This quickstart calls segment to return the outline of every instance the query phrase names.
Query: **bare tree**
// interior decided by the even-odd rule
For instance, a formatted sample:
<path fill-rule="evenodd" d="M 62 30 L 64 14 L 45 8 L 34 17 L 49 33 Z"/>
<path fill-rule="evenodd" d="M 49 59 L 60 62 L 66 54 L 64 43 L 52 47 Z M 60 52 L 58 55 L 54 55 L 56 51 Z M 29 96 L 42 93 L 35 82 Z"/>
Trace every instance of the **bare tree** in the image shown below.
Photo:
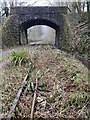
<path fill-rule="evenodd" d="M 90 2 L 87 2 L 87 6 L 88 18 L 88 31 L 89 29 L 88 35 L 90 38 Z"/>

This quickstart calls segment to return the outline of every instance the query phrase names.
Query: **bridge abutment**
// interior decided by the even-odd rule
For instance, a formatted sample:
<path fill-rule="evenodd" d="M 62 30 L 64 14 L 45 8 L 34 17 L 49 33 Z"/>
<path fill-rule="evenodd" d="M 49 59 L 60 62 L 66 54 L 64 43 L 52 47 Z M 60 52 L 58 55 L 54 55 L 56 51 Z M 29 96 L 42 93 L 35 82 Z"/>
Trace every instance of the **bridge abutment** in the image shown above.
<path fill-rule="evenodd" d="M 66 14 L 67 12 L 67 7 L 15 7 L 11 8 L 11 14 L 9 19 L 6 24 L 4 28 L 4 30 L 2 34 L 2 38 L 3 48 L 4 46 L 8 47 L 16 45 L 19 45 L 28 44 L 27 33 L 27 29 L 35 25 L 44 25 L 48 26 L 52 28 L 56 31 L 55 46 L 59 48 L 61 47 L 62 41 L 62 37 L 63 33 L 62 35 L 64 20 L 63 22 L 63 15 L 61 14 Z"/>

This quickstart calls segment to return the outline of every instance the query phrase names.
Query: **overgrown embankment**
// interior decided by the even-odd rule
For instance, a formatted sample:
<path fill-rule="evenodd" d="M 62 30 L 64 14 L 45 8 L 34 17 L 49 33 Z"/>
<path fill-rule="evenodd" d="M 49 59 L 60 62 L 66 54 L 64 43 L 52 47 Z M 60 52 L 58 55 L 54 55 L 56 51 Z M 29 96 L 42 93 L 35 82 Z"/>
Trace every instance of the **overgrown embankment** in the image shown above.
<path fill-rule="evenodd" d="M 18 35 L 17 34 L 19 34 L 19 31 L 18 31 L 18 17 L 17 20 L 14 19 L 17 17 L 17 15 L 14 15 L 15 16 L 11 15 L 5 20 L 5 22 L 3 23 L 3 25 L 2 25 L 2 48 L 11 47 L 11 46 L 13 47 L 14 46 L 18 43 L 19 43 L 19 41 L 17 41 L 19 39 L 17 38 Z M 12 27 L 12 24 L 14 27 Z M 14 24 L 14 25 L 13 24 Z M 12 32 L 11 32 L 12 31 Z"/>
<path fill-rule="evenodd" d="M 82 63 L 83 63 L 89 68 L 90 68 L 88 64 L 89 64 L 89 52 L 90 38 L 88 32 L 88 23 L 87 14 L 84 14 L 82 18 L 82 21 L 78 21 L 80 20 L 78 16 L 79 15 L 66 15 L 65 18 L 64 33 L 65 34 L 63 40 L 64 40 L 62 49 L 66 50 L 66 51 L 70 52 L 75 55 L 78 59 L 82 61 Z"/>
<path fill-rule="evenodd" d="M 39 79 L 38 88 L 37 101 L 35 107 L 34 115 L 36 119 L 43 119 L 50 118 L 61 119 L 59 118 L 68 119 L 80 119 L 84 120 L 85 119 L 89 119 L 90 114 L 89 107 L 90 98 L 89 91 L 90 93 L 89 87 L 88 74 L 88 70 L 81 62 L 77 60 L 72 56 L 66 53 L 51 46 L 38 46 L 34 47 L 29 47 L 24 49 L 28 52 L 29 57 L 32 61 L 33 69 L 30 74 L 30 78 L 27 84 L 28 86 L 28 90 L 27 94 L 22 94 L 19 101 L 18 105 L 17 105 L 15 113 L 11 114 L 17 119 L 31 118 L 30 117 L 30 112 L 31 110 L 33 93 L 35 89 L 34 87 L 36 76 L 37 78 L 37 73 L 42 76 L 42 73 L 46 73 Z M 19 66 L 8 64 L 7 66 L 2 68 L 2 78 L 3 82 L 2 89 L 2 103 L 4 103 L 0 106 L 2 109 L 2 114 L 3 118 L 6 118 L 10 110 L 10 107 L 14 104 L 13 100 L 14 100 L 19 89 L 22 84 L 23 79 L 27 70 L 27 66 L 24 66 L 20 64 Z M 20 59 L 13 59 L 16 64 L 17 60 L 21 62 L 21 57 L 21 52 L 16 51 L 18 52 L 11 52 L 15 54 L 13 54 L 13 58 L 18 58 L 18 55 Z M 25 57 L 24 61 L 27 58 Z"/>

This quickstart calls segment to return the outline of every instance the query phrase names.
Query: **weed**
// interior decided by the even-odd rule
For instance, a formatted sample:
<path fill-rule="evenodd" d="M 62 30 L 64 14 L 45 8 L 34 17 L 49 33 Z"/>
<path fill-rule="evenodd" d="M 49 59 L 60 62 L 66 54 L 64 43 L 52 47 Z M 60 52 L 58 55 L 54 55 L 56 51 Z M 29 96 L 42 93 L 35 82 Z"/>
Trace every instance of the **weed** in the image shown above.
<path fill-rule="evenodd" d="M 12 51 L 10 55 L 12 64 L 15 65 L 20 65 L 20 66 L 24 63 L 26 63 L 30 61 L 31 63 L 30 57 L 29 59 L 28 54 L 26 50 L 19 50 L 17 51 Z"/>
<path fill-rule="evenodd" d="M 69 106 L 68 102 L 65 102 L 64 105 L 64 109 L 69 107 Z"/>
<path fill-rule="evenodd" d="M 51 95 L 47 97 L 47 102 L 51 103 L 55 102 L 55 98 Z"/>
<path fill-rule="evenodd" d="M 77 93 L 72 93 L 70 96 L 70 100 L 71 104 L 78 105 L 79 105 L 85 102 L 89 97 L 87 94 L 80 92 L 75 92 Z"/>

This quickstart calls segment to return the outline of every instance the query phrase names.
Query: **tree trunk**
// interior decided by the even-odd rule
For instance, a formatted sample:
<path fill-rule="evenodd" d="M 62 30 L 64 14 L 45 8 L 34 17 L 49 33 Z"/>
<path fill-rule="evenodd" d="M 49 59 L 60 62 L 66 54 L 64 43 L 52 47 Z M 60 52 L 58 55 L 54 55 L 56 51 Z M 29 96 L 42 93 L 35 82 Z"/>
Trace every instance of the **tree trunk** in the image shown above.
<path fill-rule="evenodd" d="M 88 35 L 90 38 L 90 2 L 87 2 L 87 6 L 88 18 Z"/>

